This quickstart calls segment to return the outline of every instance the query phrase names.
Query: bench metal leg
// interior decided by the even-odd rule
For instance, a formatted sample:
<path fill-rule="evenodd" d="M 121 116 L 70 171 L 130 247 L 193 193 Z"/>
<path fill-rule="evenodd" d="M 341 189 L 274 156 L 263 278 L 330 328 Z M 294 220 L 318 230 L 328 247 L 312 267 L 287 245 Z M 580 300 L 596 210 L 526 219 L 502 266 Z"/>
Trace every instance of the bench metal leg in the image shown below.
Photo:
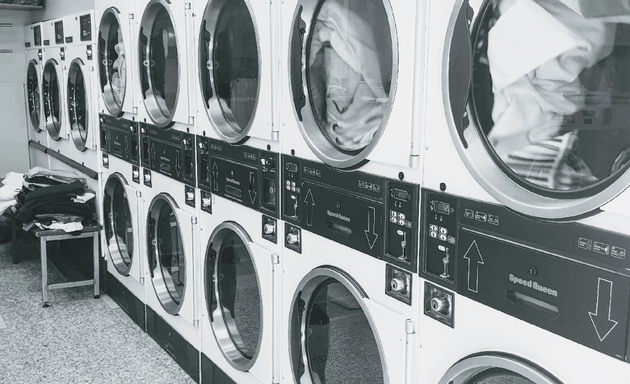
<path fill-rule="evenodd" d="M 47 258 L 47 241 L 43 236 L 40 240 L 41 269 L 42 273 L 42 287 L 43 303 L 43 307 L 48 307 L 48 281 Z"/>
<path fill-rule="evenodd" d="M 100 297 L 100 287 L 99 280 L 100 276 L 99 267 L 99 232 L 94 232 L 92 237 L 93 239 L 93 262 L 94 294 L 94 298 L 97 299 Z"/>

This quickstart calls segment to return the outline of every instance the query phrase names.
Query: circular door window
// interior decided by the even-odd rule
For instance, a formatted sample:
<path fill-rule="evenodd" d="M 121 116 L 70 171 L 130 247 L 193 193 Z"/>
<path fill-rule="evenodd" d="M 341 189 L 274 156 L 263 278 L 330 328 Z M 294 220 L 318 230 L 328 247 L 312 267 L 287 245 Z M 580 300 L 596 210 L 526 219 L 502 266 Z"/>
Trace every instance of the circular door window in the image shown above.
<path fill-rule="evenodd" d="M 160 127 L 167 127 L 172 121 L 177 104 L 179 85 L 179 63 L 177 39 L 172 18 L 165 3 L 159 0 L 152 0 L 145 9 L 140 26 L 139 41 L 139 55 L 141 91 L 147 113 L 154 124 Z"/>
<path fill-rule="evenodd" d="M 99 57 L 99 63 L 100 91 L 106 107 L 109 112 L 114 116 L 118 116 L 122 113 L 126 90 L 127 72 L 127 49 L 122 32 L 119 16 L 119 12 L 114 8 L 109 8 L 104 12 L 100 22 L 98 47 Z"/>
<path fill-rule="evenodd" d="M 310 147 L 321 160 L 330 165 L 341 168 L 352 166 L 364 160 L 377 144 L 386 127 L 392 104 L 397 73 L 397 54 L 396 33 L 391 10 L 388 3 L 382 0 L 300 0 L 298 6 L 292 30 L 290 60 L 290 80 L 294 107 L 302 134 Z"/>
<path fill-rule="evenodd" d="M 104 227 L 108 253 L 113 264 L 117 271 L 122 275 L 128 275 L 130 271 L 134 255 L 134 220 L 131 213 L 129 201 L 125 188 L 127 184 L 124 180 L 121 175 L 114 174 L 109 177 L 105 186 L 103 203 L 105 224 Z"/>
<path fill-rule="evenodd" d="M 177 206 L 175 202 L 169 195 L 159 194 L 153 199 L 149 208 L 147 223 L 147 239 L 148 259 L 151 278 L 155 292 L 160 303 L 167 313 L 174 315 L 178 313 L 183 303 L 186 286 L 186 256 L 184 251 L 182 235 L 175 210 Z"/>
<path fill-rule="evenodd" d="M 62 98 L 61 94 L 60 81 L 57 71 L 57 64 L 53 59 L 46 62 L 44 67 L 42 79 L 42 90 L 44 111 L 45 121 L 45 125 L 50 137 L 54 140 L 59 140 L 60 138 L 62 117 L 61 106 Z"/>
<path fill-rule="evenodd" d="M 26 81 L 27 90 L 28 112 L 32 128 L 38 133 L 42 130 L 40 125 L 41 107 L 40 93 L 39 72 L 37 61 L 32 60 L 28 63 L 27 74 L 27 83 Z"/>
<path fill-rule="evenodd" d="M 67 97 L 69 122 L 73 141 L 76 147 L 80 151 L 84 151 L 87 149 L 86 144 L 88 137 L 88 115 L 89 111 L 88 98 L 88 92 L 83 71 L 84 64 L 79 58 L 72 61 L 68 70 Z"/>
<path fill-rule="evenodd" d="M 375 336 L 375 328 L 363 302 L 365 294 L 344 274 L 332 269 L 319 268 L 310 272 L 299 285 L 293 298 L 290 316 L 290 352 L 292 368 L 295 382 L 308 383 L 388 383 L 385 372 L 381 346 Z"/>
<path fill-rule="evenodd" d="M 464 1 L 453 21 L 450 41 L 446 50 L 448 67 L 445 101 L 450 104 L 453 115 L 453 136 L 464 161 L 481 184 L 500 201 L 525 214 L 550 218 L 561 218 L 581 215 L 597 208 L 612 199 L 630 184 L 630 175 L 627 171 L 630 166 L 630 105 L 626 102 L 630 94 L 630 49 L 625 38 L 630 32 L 630 25 L 614 22 L 617 11 L 604 6 L 596 16 L 577 12 L 558 0 L 483 1 L 473 6 Z"/>
<path fill-rule="evenodd" d="M 259 92 L 259 51 L 257 34 L 248 5 L 244 0 L 234 1 L 209 1 L 206 5 L 199 38 L 199 73 L 202 97 L 205 109 L 217 132 L 222 139 L 231 143 L 239 142 L 246 137 L 255 113 Z"/>
<path fill-rule="evenodd" d="M 210 238 L 206 253 L 205 290 L 206 303 L 214 334 L 223 354 L 232 366 L 241 371 L 248 371 L 253 365 L 259 352 L 263 329 L 260 285 L 252 252 L 249 246 L 251 240 L 247 234 L 238 224 L 231 222 L 224 222 L 215 229 Z"/>
<path fill-rule="evenodd" d="M 455 383 L 468 384 L 561 384 L 559 381 L 539 367 L 516 357 L 508 355 L 473 355 L 461 360 L 451 367 L 440 381 L 439 384 L 451 384 Z"/>

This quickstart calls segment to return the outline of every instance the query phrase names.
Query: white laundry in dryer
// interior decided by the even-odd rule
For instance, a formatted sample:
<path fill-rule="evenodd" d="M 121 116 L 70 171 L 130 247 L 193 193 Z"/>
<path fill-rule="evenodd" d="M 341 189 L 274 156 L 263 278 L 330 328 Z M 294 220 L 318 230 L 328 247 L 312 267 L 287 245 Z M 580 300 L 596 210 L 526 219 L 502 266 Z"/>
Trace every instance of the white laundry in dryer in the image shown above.
<path fill-rule="evenodd" d="M 136 64 L 137 56 L 137 28 L 135 3 L 123 0 L 113 1 L 96 0 L 95 11 L 98 27 L 98 38 L 97 42 L 98 56 L 98 75 L 99 113 L 132 120 L 136 120 L 138 114 L 137 73 L 138 69 Z"/>
<path fill-rule="evenodd" d="M 274 94 L 281 115 L 283 153 L 310 160 L 318 161 L 339 169 L 356 169 L 390 178 L 400 178 L 410 182 L 419 183 L 421 179 L 421 151 L 425 37 L 427 27 L 424 17 L 426 2 L 411 2 L 395 0 L 345 1 L 337 0 L 292 0 L 281 3 L 280 38 L 279 54 L 280 92 Z"/>

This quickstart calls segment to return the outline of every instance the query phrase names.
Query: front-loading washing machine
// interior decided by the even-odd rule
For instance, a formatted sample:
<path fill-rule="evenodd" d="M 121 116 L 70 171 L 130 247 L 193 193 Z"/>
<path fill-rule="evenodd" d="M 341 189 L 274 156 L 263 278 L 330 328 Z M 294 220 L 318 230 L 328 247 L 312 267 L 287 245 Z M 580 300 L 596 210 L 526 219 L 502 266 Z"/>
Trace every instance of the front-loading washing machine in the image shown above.
<path fill-rule="evenodd" d="M 136 14 L 141 16 L 138 20 L 137 62 L 138 70 L 137 89 L 140 95 L 139 100 L 144 106 L 138 110 L 139 121 L 157 126 L 165 130 L 176 130 L 186 132 L 194 131 L 194 116 L 192 112 L 189 92 L 191 81 L 191 64 L 189 48 L 192 44 L 190 37 L 192 26 L 192 6 L 190 2 L 173 2 L 165 0 L 136 1 Z"/>
<path fill-rule="evenodd" d="M 48 145 L 48 134 L 45 127 L 45 121 L 43 116 L 42 91 L 43 57 L 42 28 L 41 23 L 36 23 L 25 26 L 25 36 L 26 73 L 27 111 L 28 115 L 27 134 L 28 139 L 46 148 Z M 30 166 L 42 166 L 48 169 L 48 158 L 43 151 L 29 148 L 29 158 Z"/>
<path fill-rule="evenodd" d="M 279 334 L 281 287 L 282 272 L 280 268 L 280 258 L 282 247 L 282 230 L 276 218 L 220 197 L 211 195 L 200 189 L 202 203 L 200 215 L 201 240 L 199 245 L 202 258 L 200 266 L 203 273 L 202 286 L 202 312 L 201 383 L 279 383 Z"/>
<path fill-rule="evenodd" d="M 617 215 L 629 216 L 627 187 L 630 183 L 629 163 L 630 133 L 624 123 L 630 111 L 623 100 L 627 97 L 627 38 L 630 26 L 620 20 L 628 17 L 605 3 L 596 15 L 586 11 L 578 12 L 559 0 L 523 1 L 454 1 L 431 1 L 427 22 L 429 27 L 426 86 L 425 164 L 423 187 L 490 202 L 497 202 L 525 215 L 546 220 L 575 220 L 627 234 L 625 222 Z"/>
<path fill-rule="evenodd" d="M 425 37 L 427 25 L 424 21 L 426 2 L 411 2 L 395 0 L 344 1 L 340 0 L 292 0 L 281 3 L 280 76 L 279 109 L 281 113 L 283 153 L 310 160 L 319 161 L 338 169 L 357 169 L 391 178 L 398 178 L 417 183 L 421 180 L 421 144 Z"/>
<path fill-rule="evenodd" d="M 98 67 L 99 109 L 100 113 L 130 120 L 137 119 L 138 107 L 136 88 L 137 79 L 136 75 L 137 41 L 137 27 L 135 2 L 130 2 L 122 0 L 113 1 L 105 0 L 97 0 L 95 6 L 95 12 L 98 24 L 98 39 L 97 44 L 99 69 Z"/>
<path fill-rule="evenodd" d="M 282 321 L 280 329 L 282 383 L 414 383 L 416 323 L 419 299 L 411 293 L 418 281 L 418 275 L 340 244 L 326 240 L 317 235 L 287 224 L 285 231 L 285 247 L 282 260 Z"/>
<path fill-rule="evenodd" d="M 423 228 L 421 257 L 426 268 L 420 274 L 426 281 L 418 288 L 423 300 L 418 328 L 418 383 L 520 383 L 551 384 L 624 383 L 630 380 L 628 327 L 629 319 L 630 277 L 626 252 L 630 246 L 630 236 L 574 223 L 544 222 L 524 216 L 504 206 L 424 189 L 422 214 L 427 220 Z"/>
<path fill-rule="evenodd" d="M 66 62 L 64 69 L 66 76 L 66 90 L 67 120 L 72 143 L 69 150 L 69 157 L 76 162 L 95 171 L 99 171 L 101 162 L 97 152 L 99 125 L 98 118 L 96 60 L 96 46 L 94 45 L 95 31 L 93 12 L 88 12 L 66 16 L 64 22 L 66 37 Z"/>
<path fill-rule="evenodd" d="M 195 0 L 193 4 L 195 18 L 193 55 L 197 70 L 193 87 L 196 117 L 197 135 L 225 141 L 232 144 L 246 144 L 250 146 L 280 152 L 278 127 L 272 109 L 278 107 L 274 103 L 274 92 L 279 91 L 273 80 L 277 81 L 277 63 L 271 60 L 278 43 L 274 41 L 278 30 L 276 4 L 268 1 L 258 1 L 240 0 L 235 1 L 215 0 Z"/>
<path fill-rule="evenodd" d="M 146 283 L 147 333 L 155 339 L 194 380 L 199 381 L 200 328 L 199 324 L 200 308 L 199 291 L 200 287 L 199 268 L 196 252 L 199 235 L 197 219 L 197 196 L 194 186 L 194 178 L 187 185 L 184 180 L 174 178 L 183 162 L 175 153 L 182 152 L 181 146 L 184 139 L 178 136 L 174 139 L 176 144 L 152 139 L 151 146 L 157 149 L 147 167 L 142 167 L 142 191 L 144 203 L 145 253 L 148 278 L 151 281 Z M 179 131 L 165 131 L 151 125 L 150 130 L 157 134 L 176 135 L 184 135 Z M 194 152 L 194 134 L 193 141 L 185 145 Z M 140 161 L 145 162 L 144 155 Z"/>
<path fill-rule="evenodd" d="M 44 123 L 49 136 L 48 149 L 68 158 L 70 148 L 67 115 L 65 74 L 63 68 L 67 64 L 63 18 L 42 22 L 43 56 L 42 92 L 44 119 Z"/>
<path fill-rule="evenodd" d="M 102 237 L 102 245 L 107 265 L 106 291 L 127 314 L 141 329 L 146 330 L 145 308 L 146 298 L 146 275 L 145 252 L 144 204 L 142 199 L 141 180 L 141 172 L 138 166 L 107 152 L 102 152 L 103 171 L 101 181 L 103 230 Z M 124 120 L 114 120 L 121 125 L 134 123 Z"/>

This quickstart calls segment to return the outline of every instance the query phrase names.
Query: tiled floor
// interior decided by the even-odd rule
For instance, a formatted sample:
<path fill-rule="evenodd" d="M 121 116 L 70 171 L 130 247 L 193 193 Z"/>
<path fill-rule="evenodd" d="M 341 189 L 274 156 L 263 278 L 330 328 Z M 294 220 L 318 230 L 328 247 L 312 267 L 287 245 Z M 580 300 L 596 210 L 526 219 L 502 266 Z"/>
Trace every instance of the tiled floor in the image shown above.
<path fill-rule="evenodd" d="M 20 248 L 20 264 L 11 264 L 10 243 L 0 244 L 0 383 L 35 383 L 39 384 L 62 383 L 195 383 L 192 379 L 144 332 L 106 295 L 94 300 L 91 286 L 50 291 L 50 308 L 42 308 L 40 263 L 38 251 L 33 247 Z M 57 282 L 63 279 L 63 275 L 49 262 L 53 279 Z"/>

